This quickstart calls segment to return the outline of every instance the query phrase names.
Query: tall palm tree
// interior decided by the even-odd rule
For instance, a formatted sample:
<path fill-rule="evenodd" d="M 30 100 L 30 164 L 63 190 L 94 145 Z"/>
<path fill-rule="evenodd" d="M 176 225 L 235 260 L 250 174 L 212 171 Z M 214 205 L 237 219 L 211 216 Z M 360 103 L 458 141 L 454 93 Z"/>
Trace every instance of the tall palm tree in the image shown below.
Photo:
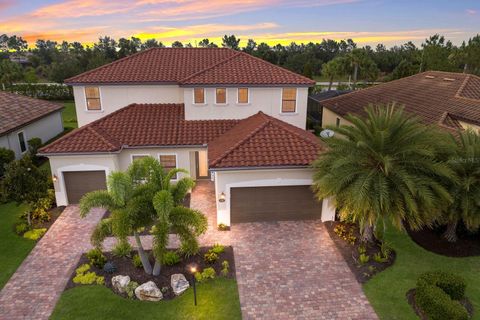
<path fill-rule="evenodd" d="M 343 57 L 338 57 L 336 58 L 329 61 L 329 62 L 322 65 L 322 75 L 328 78 L 329 82 L 328 91 L 331 91 L 331 88 L 335 77 L 336 77 L 343 74 L 345 70 L 344 69 L 345 61 L 344 63 L 345 58 Z"/>
<path fill-rule="evenodd" d="M 453 242 L 457 241 L 457 236 L 456 232 L 458 223 L 462 221 L 468 230 L 475 231 L 480 227 L 480 135 L 471 130 L 461 132 L 456 142 L 454 157 L 449 162 L 452 168 L 456 173 L 458 177 L 458 183 L 451 183 L 450 191 L 454 201 L 446 211 L 445 218 L 447 225 L 447 229 L 444 235 L 447 240 Z"/>
<path fill-rule="evenodd" d="M 174 186 L 169 181 L 179 172 L 186 172 L 182 169 L 173 169 L 167 172 L 155 158 L 148 157 L 134 161 L 125 172 L 112 172 L 107 179 L 108 190 L 93 191 L 84 195 L 80 201 L 80 214 L 84 218 L 93 207 L 103 207 L 111 212 L 111 217 L 103 220 L 98 224 L 92 235 L 92 244 L 97 247 L 101 247 L 102 241 L 112 232 L 118 240 L 117 246 L 128 246 L 128 236 L 133 233 L 136 241 L 137 250 L 146 274 L 152 274 L 152 267 L 147 255 L 144 250 L 141 240 L 137 230 L 142 227 L 148 226 L 154 223 L 157 217 L 153 202 L 153 198 L 158 191 L 167 190 L 172 194 L 172 198 L 179 203 L 184 199 L 187 193 L 194 185 L 194 181 L 187 177 L 181 178 Z"/>
<path fill-rule="evenodd" d="M 442 143 L 449 139 L 443 139 L 439 131 L 421 124 L 418 119 L 406 116 L 402 109 L 393 104 L 385 106 L 370 106 L 365 109 L 366 117 L 352 116 L 346 117 L 353 125 L 344 125 L 339 128 L 332 128 L 337 133 L 334 137 L 326 139 L 327 151 L 319 156 L 313 165 L 316 171 L 314 175 L 314 190 L 319 200 L 333 196 L 342 218 L 349 218 L 359 223 L 362 234 L 362 241 L 373 242 L 373 230 L 377 223 L 389 220 L 400 229 L 405 221 L 414 229 L 431 224 L 438 215 L 441 207 L 451 202 L 451 198 L 446 187 L 440 181 L 444 179 L 454 179 L 454 172 L 443 162 L 437 160 L 437 156 L 449 148 Z"/>

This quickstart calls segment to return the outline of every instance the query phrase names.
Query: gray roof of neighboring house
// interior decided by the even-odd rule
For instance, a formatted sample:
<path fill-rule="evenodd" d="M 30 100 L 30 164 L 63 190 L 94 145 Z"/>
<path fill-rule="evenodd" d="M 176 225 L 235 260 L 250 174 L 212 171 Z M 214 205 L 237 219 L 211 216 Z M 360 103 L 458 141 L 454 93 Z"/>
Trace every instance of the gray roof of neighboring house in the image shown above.
<path fill-rule="evenodd" d="M 36 99 L 16 94 L 3 91 L 0 90 L 0 135 L 3 135 L 29 124 L 52 113 L 63 109 L 62 105 L 44 100 Z"/>

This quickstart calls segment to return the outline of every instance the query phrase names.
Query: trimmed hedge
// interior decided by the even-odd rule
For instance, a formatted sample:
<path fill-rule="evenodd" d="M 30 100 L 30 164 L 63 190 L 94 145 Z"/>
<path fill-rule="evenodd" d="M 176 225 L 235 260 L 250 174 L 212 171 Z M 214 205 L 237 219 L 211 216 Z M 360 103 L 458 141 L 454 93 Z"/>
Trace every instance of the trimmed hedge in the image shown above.
<path fill-rule="evenodd" d="M 15 84 L 8 88 L 9 91 L 19 94 L 35 98 L 43 99 L 48 100 L 73 100 L 73 91 L 72 87 L 60 84 L 30 84 L 26 83 L 24 84 Z"/>
<path fill-rule="evenodd" d="M 464 306 L 460 304 L 458 300 L 462 299 L 465 295 L 465 289 L 466 285 L 464 279 L 451 273 L 437 271 L 425 273 L 420 276 L 417 281 L 416 296 L 416 303 L 429 319 L 434 320 L 469 320 L 469 315 Z"/>

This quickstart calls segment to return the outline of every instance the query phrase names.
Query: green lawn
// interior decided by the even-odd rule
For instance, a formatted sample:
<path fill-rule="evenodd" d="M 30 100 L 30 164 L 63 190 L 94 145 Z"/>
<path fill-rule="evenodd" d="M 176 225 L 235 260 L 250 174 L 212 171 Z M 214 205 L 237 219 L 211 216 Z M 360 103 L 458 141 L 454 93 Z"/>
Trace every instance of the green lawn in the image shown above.
<path fill-rule="evenodd" d="M 0 205 L 0 289 L 1 289 L 32 249 L 35 245 L 35 242 L 31 240 L 25 239 L 15 234 L 13 230 L 14 224 L 19 221 L 19 216 L 26 208 L 26 206 L 16 206 L 15 203 L 9 203 Z"/>
<path fill-rule="evenodd" d="M 115 294 L 108 288 L 96 285 L 76 287 L 68 290 L 63 293 L 50 319 L 60 319 L 64 320 L 73 319 L 145 319 L 227 319 L 232 320 L 241 319 L 240 306 L 236 282 L 231 279 L 218 278 L 197 286 L 198 304 L 195 308 L 193 301 L 193 290 L 190 289 L 176 299 L 168 301 L 152 302 L 125 299 Z"/>
<path fill-rule="evenodd" d="M 480 257 L 460 258 L 452 258 L 438 255 L 427 251 L 415 244 L 406 233 L 403 233 L 390 227 L 386 235 L 386 240 L 391 243 L 397 253 L 397 257 L 393 266 L 378 274 L 364 285 L 364 290 L 370 302 L 381 319 L 418 319 L 407 301 L 405 296 L 407 291 L 415 287 L 416 280 L 420 274 L 426 271 L 437 270 L 442 270 L 461 275 L 466 279 L 467 287 L 467 295 L 474 305 L 475 311 L 473 319 L 480 319 Z"/>
<path fill-rule="evenodd" d="M 63 103 L 65 107 L 62 113 L 63 124 L 65 128 L 65 129 L 69 128 L 73 129 L 78 127 L 75 105 L 74 101 L 65 101 L 61 102 Z"/>

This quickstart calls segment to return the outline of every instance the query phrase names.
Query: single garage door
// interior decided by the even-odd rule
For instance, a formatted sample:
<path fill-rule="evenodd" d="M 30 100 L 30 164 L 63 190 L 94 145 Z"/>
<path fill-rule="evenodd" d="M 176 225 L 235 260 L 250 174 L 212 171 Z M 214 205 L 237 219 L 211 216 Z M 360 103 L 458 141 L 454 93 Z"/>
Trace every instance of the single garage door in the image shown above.
<path fill-rule="evenodd" d="M 304 220 L 321 218 L 321 203 L 314 199 L 314 196 L 309 186 L 281 186 L 277 187 L 253 187 L 231 188 L 231 223 L 263 221 L 292 220 Z"/>
<path fill-rule="evenodd" d="M 78 203 L 83 195 L 91 191 L 100 190 L 106 190 L 106 176 L 105 171 L 75 171 L 73 172 L 64 172 L 63 174 L 65 183 L 67 198 L 69 204 L 74 204 Z"/>

